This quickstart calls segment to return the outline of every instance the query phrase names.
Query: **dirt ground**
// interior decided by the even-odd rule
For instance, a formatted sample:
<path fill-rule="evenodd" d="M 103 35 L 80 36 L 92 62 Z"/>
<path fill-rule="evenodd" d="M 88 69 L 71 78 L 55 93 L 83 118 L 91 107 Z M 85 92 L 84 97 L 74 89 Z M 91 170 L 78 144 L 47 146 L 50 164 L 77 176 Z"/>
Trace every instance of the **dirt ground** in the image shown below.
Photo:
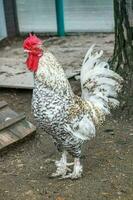
<path fill-rule="evenodd" d="M 92 140 L 83 145 L 83 152 L 82 161 L 84 172 L 83 177 L 78 180 L 67 180 L 51 179 L 50 177 L 51 173 L 55 171 L 54 163 L 49 160 L 52 159 L 59 159 L 60 155 L 56 150 L 49 136 L 37 127 L 36 135 L 26 139 L 21 143 L 16 144 L 0 153 L 0 200 L 120 200 L 133 200 L 133 117 L 125 116 L 121 110 L 117 110 L 112 116 L 108 117 L 104 124 L 97 132 L 97 136 Z M 110 57 L 113 49 L 113 34 L 86 34 L 88 35 L 71 36 L 61 39 L 54 37 L 46 40 L 45 44 L 56 56 L 62 64 L 65 69 L 71 67 L 79 68 L 81 64 L 83 56 L 88 46 L 93 43 L 97 43 L 96 48 L 104 50 L 106 59 Z M 31 104 L 32 90 L 6 89 L 0 89 L 0 100 L 4 100 L 8 102 L 11 108 L 18 112 L 25 112 L 28 120 L 35 124 L 35 122 L 31 110 Z M 22 39 L 15 39 L 12 41 L 8 41 L 5 48 L 4 45 L 0 50 L 0 57 L 5 56 L 15 56 L 13 52 L 19 51 L 18 55 L 23 52 L 20 51 L 22 43 Z M 80 82 L 71 78 L 70 82 L 75 93 L 80 95 Z"/>

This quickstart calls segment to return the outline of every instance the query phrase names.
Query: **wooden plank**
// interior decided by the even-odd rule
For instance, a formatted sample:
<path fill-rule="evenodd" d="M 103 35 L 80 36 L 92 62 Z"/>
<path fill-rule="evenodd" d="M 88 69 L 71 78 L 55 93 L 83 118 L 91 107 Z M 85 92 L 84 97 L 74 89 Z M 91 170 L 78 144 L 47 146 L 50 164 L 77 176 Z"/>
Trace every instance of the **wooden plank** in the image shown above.
<path fill-rule="evenodd" d="M 3 101 L 0 101 L 0 109 L 8 105 L 7 102 Z"/>
<path fill-rule="evenodd" d="M 0 149 L 2 149 L 7 146 L 19 140 L 19 138 L 14 135 L 8 130 L 3 130 L 1 134 L 0 135 Z"/>
<path fill-rule="evenodd" d="M 36 127 L 27 121 L 25 120 L 18 122 L 17 124 L 9 127 L 10 128 L 3 129 L 0 133 L 0 150 L 4 149 L 6 147 L 19 141 L 20 141 L 27 136 L 31 135 L 32 134 L 36 131 Z M 22 128 L 23 126 L 22 127 L 23 122 L 26 122 L 28 124 L 29 128 L 27 130 L 27 127 Z"/>
<path fill-rule="evenodd" d="M 22 138 L 23 138 L 33 132 L 35 132 L 36 128 L 35 126 L 34 126 L 29 122 L 25 120 L 24 120 L 20 122 L 15 125 L 11 126 L 9 129 L 12 133 L 21 139 Z"/>
<path fill-rule="evenodd" d="M 0 150 L 2 150 L 6 147 L 15 143 L 16 143 L 21 140 L 25 138 L 25 137 L 30 135 L 34 133 L 36 129 L 34 126 L 33 126 L 29 134 L 27 131 L 25 135 L 23 134 L 21 138 L 17 137 L 16 133 L 15 135 L 9 128 L 8 130 L 6 129 L 0 132 L 2 132 L 0 135 Z"/>
<path fill-rule="evenodd" d="M 15 58 L 13 55 L 13 58 L 9 57 L 8 58 L 4 57 L 1 57 L 0 60 L 0 87 L 13 88 L 18 88 L 22 89 L 23 88 L 28 89 L 32 89 L 34 86 L 34 80 L 33 73 L 29 71 L 26 67 L 24 63 L 25 62 L 25 58 L 21 59 Z M 23 53 L 22 54 L 23 56 Z"/>
<path fill-rule="evenodd" d="M 2 101 L 0 103 L 1 110 L 0 108 L 0 150 L 4 149 L 4 148 L 21 140 L 27 136 L 35 132 L 36 131 L 36 127 L 25 119 L 25 114 L 23 113 L 19 114 L 14 111 L 7 106 L 8 105 L 6 102 Z"/>
<path fill-rule="evenodd" d="M 4 120 L 8 117 L 9 118 L 13 118 L 19 115 L 7 106 L 5 108 L 4 106 L 1 110 L 0 108 L 0 124 L 6 121 Z"/>
<path fill-rule="evenodd" d="M 0 143 L 2 146 L 3 147 L 8 145 L 14 142 L 15 142 L 15 141 L 8 132 L 4 132 L 3 134 L 0 134 Z"/>
<path fill-rule="evenodd" d="M 23 113 L 11 119 L 9 119 L 4 122 L 0 124 L 0 131 L 16 123 L 17 122 L 18 122 L 25 118 L 25 114 Z"/>

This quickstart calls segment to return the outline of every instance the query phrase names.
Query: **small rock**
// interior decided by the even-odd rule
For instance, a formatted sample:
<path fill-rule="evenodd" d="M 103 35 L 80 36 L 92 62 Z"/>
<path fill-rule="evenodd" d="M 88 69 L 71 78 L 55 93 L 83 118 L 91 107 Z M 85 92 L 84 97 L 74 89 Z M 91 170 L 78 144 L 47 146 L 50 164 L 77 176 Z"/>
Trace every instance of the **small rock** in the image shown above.
<path fill-rule="evenodd" d="M 59 196 L 55 199 L 58 200 L 65 200 L 63 197 Z"/>
<path fill-rule="evenodd" d="M 11 48 L 10 46 L 7 46 L 3 49 L 8 50 L 12 49 Z"/>
<path fill-rule="evenodd" d="M 10 192 L 7 190 L 3 192 L 8 193 Z"/>
<path fill-rule="evenodd" d="M 120 192 L 117 192 L 118 195 L 122 195 L 122 192 L 118 191 Z"/>
<path fill-rule="evenodd" d="M 33 191 L 31 190 L 27 190 L 29 191 L 25 192 L 26 195 L 33 195 Z"/>
<path fill-rule="evenodd" d="M 18 164 L 17 167 L 22 168 L 24 165 L 25 164 Z"/>

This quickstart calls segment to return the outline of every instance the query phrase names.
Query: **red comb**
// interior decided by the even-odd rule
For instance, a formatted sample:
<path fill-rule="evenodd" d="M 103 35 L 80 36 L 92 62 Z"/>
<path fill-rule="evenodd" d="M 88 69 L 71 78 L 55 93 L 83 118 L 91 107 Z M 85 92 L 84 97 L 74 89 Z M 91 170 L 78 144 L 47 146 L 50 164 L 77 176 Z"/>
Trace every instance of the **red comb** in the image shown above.
<path fill-rule="evenodd" d="M 42 43 L 42 39 L 41 41 L 35 34 L 33 36 L 30 32 L 29 36 L 30 37 L 28 37 L 24 40 L 23 47 L 25 49 L 29 50 L 33 48 L 35 48 L 39 45 L 42 45 L 43 41 Z"/>

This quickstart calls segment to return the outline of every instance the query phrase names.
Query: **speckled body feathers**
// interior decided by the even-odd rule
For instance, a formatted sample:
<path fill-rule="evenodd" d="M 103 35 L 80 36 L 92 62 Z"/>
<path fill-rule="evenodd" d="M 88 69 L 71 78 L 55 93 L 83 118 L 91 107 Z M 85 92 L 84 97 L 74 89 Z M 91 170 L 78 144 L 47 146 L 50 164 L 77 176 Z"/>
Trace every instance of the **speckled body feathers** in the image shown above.
<path fill-rule="evenodd" d="M 81 157 L 81 146 L 84 141 L 90 139 L 95 136 L 95 130 L 96 126 L 100 125 L 105 118 L 106 113 L 104 107 L 109 111 L 108 107 L 109 101 L 107 95 L 102 95 L 106 97 L 104 98 L 96 94 L 95 89 L 95 85 L 91 88 L 87 87 L 88 82 L 92 79 L 85 77 L 84 73 L 86 66 L 86 61 L 90 67 L 89 61 L 92 52 L 89 53 L 84 61 L 81 71 L 81 80 L 82 94 L 82 98 L 75 95 L 74 94 L 68 81 L 61 66 L 57 61 L 53 55 L 49 52 L 44 51 L 44 56 L 40 59 L 39 64 L 38 70 L 35 74 L 35 83 L 33 93 L 32 104 L 34 115 L 40 127 L 44 129 L 49 135 L 51 135 L 59 151 L 66 150 L 75 157 Z M 118 76 L 115 80 L 114 84 L 118 83 L 122 79 Z M 93 62 L 91 67 L 95 65 Z M 94 101 L 90 100 L 94 98 Z M 95 58 L 96 61 L 98 58 Z M 104 73 L 101 75 L 104 76 Z M 96 77 L 97 80 L 97 74 Z"/>

